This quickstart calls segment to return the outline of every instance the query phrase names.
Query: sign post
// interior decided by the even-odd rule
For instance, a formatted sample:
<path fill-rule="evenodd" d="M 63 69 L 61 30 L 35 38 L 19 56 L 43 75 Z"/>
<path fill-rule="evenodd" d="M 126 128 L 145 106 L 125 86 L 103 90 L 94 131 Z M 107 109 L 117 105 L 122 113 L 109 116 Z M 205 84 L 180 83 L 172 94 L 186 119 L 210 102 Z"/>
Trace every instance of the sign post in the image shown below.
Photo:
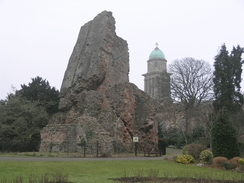
<path fill-rule="evenodd" d="M 135 145 L 135 156 L 137 156 L 138 143 L 139 139 L 138 137 L 133 137 L 133 141 Z"/>

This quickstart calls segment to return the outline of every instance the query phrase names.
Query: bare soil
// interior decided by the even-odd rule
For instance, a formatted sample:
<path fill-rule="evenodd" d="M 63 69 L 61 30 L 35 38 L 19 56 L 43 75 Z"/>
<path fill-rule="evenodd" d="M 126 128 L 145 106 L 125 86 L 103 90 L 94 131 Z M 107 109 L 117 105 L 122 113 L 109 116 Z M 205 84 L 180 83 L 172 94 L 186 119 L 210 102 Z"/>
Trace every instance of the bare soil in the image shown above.
<path fill-rule="evenodd" d="M 159 178 L 141 177 L 121 177 L 123 178 L 112 179 L 116 182 L 121 183 L 119 182 L 128 183 L 136 183 L 134 182 L 140 183 L 147 182 L 164 183 L 171 183 L 175 182 L 180 183 L 243 183 L 243 180 L 236 181 L 234 180 L 216 180 L 209 178 L 210 179 L 206 179 L 198 178 L 200 179 L 194 178 L 171 178 L 167 177 Z"/>

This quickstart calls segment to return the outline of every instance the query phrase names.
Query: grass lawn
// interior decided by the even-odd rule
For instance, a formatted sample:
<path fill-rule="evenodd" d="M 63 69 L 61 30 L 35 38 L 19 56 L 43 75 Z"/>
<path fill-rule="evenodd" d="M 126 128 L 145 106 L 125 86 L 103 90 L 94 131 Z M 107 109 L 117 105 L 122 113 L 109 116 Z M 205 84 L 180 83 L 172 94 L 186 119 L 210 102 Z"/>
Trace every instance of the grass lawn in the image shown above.
<path fill-rule="evenodd" d="M 39 175 L 46 173 L 52 173 L 59 172 L 68 173 L 69 181 L 73 182 L 86 183 L 105 183 L 114 182 L 109 178 L 115 178 L 122 177 L 125 172 L 130 175 L 133 176 L 143 171 L 152 170 L 159 170 L 159 177 L 167 176 L 186 177 L 193 177 L 196 175 L 201 175 L 207 177 L 213 177 L 217 179 L 229 179 L 238 178 L 244 180 L 244 176 L 243 173 L 238 173 L 229 171 L 219 170 L 214 170 L 209 168 L 199 167 L 195 165 L 187 165 L 179 164 L 172 162 L 164 160 L 139 160 L 133 161 L 123 160 L 110 160 L 109 157 L 107 161 L 91 161 L 69 162 L 15 162 L 17 161 L 12 162 L 0 161 L 0 183 L 2 179 L 13 180 L 17 176 L 22 176 L 27 181 L 30 174 Z"/>

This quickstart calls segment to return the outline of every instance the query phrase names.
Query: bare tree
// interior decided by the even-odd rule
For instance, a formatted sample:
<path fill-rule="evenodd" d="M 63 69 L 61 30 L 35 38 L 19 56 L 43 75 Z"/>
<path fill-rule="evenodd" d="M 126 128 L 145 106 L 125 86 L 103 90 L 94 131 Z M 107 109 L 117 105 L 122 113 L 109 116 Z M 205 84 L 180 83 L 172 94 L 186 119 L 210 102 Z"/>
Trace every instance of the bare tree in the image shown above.
<path fill-rule="evenodd" d="M 170 128 L 170 127 L 177 128 L 181 133 L 187 146 L 188 142 L 186 134 L 186 130 L 184 128 L 184 124 L 183 126 L 184 120 L 182 119 L 182 115 L 181 106 L 177 104 L 169 103 L 166 106 L 165 104 L 162 114 L 164 115 L 160 118 L 163 119 L 165 119 L 165 126 L 164 126 L 166 130 Z"/>
<path fill-rule="evenodd" d="M 169 72 L 172 74 L 171 79 L 171 86 L 172 98 L 179 102 L 190 105 L 193 105 L 200 104 L 202 100 L 207 100 L 211 99 L 213 94 L 212 91 L 213 84 L 212 79 L 212 73 L 213 73 L 210 65 L 208 62 L 201 60 L 195 60 L 194 58 L 188 57 L 180 60 L 176 60 L 171 64 L 169 66 Z"/>
<path fill-rule="evenodd" d="M 201 103 L 203 101 L 207 101 L 212 99 L 213 94 L 212 89 L 213 85 L 212 78 L 212 70 L 210 65 L 208 62 L 201 60 L 196 60 L 190 57 L 187 57 L 180 60 L 176 60 L 171 64 L 169 66 L 169 71 L 172 75 L 171 76 L 171 90 L 172 98 L 175 102 L 179 102 L 182 106 L 183 111 L 185 116 L 184 115 L 185 121 L 185 128 L 187 133 L 189 123 L 189 119 L 193 114 L 196 109 Z"/>
<path fill-rule="evenodd" d="M 212 131 L 213 125 L 216 115 L 214 115 L 214 110 L 213 105 L 211 100 L 210 102 L 206 102 L 202 104 L 199 110 L 198 115 L 196 119 L 198 122 L 198 126 L 204 126 L 205 130 L 205 138 L 206 142 L 210 145 L 210 149 L 212 149 Z M 202 124 L 199 124 L 200 123 Z"/>

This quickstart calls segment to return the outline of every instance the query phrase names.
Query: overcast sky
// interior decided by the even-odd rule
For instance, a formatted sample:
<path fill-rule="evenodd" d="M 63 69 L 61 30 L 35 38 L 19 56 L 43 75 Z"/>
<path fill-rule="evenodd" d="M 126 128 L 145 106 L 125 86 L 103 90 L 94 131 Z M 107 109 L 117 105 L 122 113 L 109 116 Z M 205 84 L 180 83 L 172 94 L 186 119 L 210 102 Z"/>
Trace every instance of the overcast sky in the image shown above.
<path fill-rule="evenodd" d="M 180 59 L 186 57 L 191 57 L 204 60 L 213 65 L 214 57 L 218 52 L 219 48 L 224 42 L 230 52 L 233 46 L 239 45 L 244 47 L 244 0 L 34 0 L 0 0 L 0 99 L 5 99 L 8 93 L 12 91 L 11 86 L 15 87 L 19 90 L 21 84 L 28 84 L 32 78 L 39 76 L 49 81 L 50 85 L 60 89 L 64 74 L 81 26 L 93 19 L 96 15 L 105 10 L 112 11 L 116 21 L 116 31 L 118 36 L 128 41 L 130 60 L 130 81 L 143 90 L 144 86 L 144 79 L 141 75 L 147 72 L 147 61 L 151 52 L 155 47 L 155 43 L 158 42 L 160 48 L 164 53 L 169 65 L 174 59 Z"/>

